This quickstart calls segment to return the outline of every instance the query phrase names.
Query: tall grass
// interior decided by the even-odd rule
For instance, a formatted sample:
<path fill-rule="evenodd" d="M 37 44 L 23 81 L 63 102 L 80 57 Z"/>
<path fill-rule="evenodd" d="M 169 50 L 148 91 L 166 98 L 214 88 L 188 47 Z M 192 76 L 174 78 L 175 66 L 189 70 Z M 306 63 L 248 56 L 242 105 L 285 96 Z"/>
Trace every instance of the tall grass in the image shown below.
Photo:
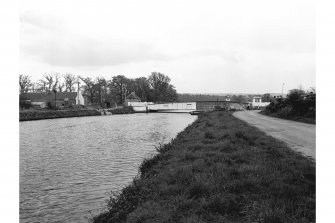
<path fill-rule="evenodd" d="M 159 153 L 152 158 L 144 161 L 139 169 L 139 175 L 132 183 L 110 198 L 108 211 L 93 218 L 93 222 L 315 222 L 315 163 L 291 150 L 284 144 L 233 117 L 231 113 L 219 111 L 202 115 L 182 132 L 170 143 L 158 149 Z"/>

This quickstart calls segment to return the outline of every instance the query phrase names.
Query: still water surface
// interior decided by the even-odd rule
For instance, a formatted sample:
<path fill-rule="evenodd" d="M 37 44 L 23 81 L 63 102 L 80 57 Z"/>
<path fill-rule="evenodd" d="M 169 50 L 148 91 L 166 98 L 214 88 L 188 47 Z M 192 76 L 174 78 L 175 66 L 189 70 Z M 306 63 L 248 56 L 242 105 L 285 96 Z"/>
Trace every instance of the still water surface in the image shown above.
<path fill-rule="evenodd" d="M 138 167 L 142 161 L 155 153 L 155 146 L 169 141 L 173 138 L 188 125 L 192 123 L 196 117 L 188 114 L 141 114 L 100 116 L 20 122 L 20 222 L 84 222 L 92 216 L 106 210 L 106 205 L 111 191 L 119 190 L 131 182 L 138 172 Z"/>

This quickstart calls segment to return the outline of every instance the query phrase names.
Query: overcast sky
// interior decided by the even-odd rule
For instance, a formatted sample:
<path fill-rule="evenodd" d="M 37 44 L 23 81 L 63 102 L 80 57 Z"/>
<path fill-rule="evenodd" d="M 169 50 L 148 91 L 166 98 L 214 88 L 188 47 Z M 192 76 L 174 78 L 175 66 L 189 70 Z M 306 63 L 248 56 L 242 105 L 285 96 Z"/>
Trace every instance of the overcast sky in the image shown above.
<path fill-rule="evenodd" d="M 179 93 L 254 93 L 281 92 L 284 81 L 284 91 L 301 86 L 306 89 L 315 86 L 315 11 L 314 1 L 307 0 L 303 1 L 261 1 L 253 0 L 241 1 L 237 0 L 231 1 L 172 1 L 146 0 L 136 1 L 96 1 L 83 0 L 79 1 L 45 0 L 38 1 L 32 0 L 22 1 L 20 7 L 20 73 L 31 75 L 35 82 L 45 73 L 60 72 L 93 77 L 102 76 L 109 79 L 113 76 L 121 74 L 131 78 L 147 76 L 154 70 L 168 75 Z"/>

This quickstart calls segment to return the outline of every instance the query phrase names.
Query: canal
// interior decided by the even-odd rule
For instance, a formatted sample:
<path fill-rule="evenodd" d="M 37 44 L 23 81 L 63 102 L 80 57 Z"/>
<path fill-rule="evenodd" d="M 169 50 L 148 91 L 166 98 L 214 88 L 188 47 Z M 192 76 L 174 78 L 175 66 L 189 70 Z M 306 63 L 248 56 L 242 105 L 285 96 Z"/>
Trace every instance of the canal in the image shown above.
<path fill-rule="evenodd" d="M 94 215 L 106 210 L 107 201 L 112 191 L 117 191 L 131 182 L 138 172 L 138 167 L 144 159 L 152 156 L 156 152 L 155 147 L 163 143 L 167 143 L 188 125 L 194 121 L 197 117 L 186 114 L 155 113 L 157 114 L 142 114 L 98 116 L 20 122 L 20 222 L 85 222 Z"/>

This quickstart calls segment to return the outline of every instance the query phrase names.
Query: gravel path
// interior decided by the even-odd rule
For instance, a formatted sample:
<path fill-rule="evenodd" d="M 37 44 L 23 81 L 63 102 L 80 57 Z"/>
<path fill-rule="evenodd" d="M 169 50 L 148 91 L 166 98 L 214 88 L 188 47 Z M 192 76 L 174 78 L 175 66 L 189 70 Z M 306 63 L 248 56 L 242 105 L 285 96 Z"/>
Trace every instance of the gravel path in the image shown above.
<path fill-rule="evenodd" d="M 259 114 L 259 111 L 251 110 L 253 111 L 240 111 L 233 113 L 234 116 L 258 128 L 267 134 L 285 142 L 288 146 L 296 151 L 301 152 L 305 156 L 310 157 L 315 160 L 316 158 L 316 125 L 302 123 L 293 121 L 270 117 L 265 115 Z"/>

